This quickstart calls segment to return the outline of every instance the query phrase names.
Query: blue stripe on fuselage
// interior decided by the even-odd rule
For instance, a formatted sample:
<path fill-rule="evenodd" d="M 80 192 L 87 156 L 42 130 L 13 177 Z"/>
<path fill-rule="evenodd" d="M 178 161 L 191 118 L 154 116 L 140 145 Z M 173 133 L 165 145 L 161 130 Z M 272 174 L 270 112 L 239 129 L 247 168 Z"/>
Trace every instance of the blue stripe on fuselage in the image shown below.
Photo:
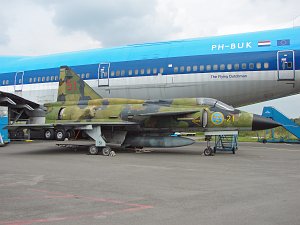
<path fill-rule="evenodd" d="M 115 62 L 111 63 L 110 71 L 118 71 L 125 70 L 125 74 L 122 76 L 114 77 L 110 77 L 110 79 L 114 79 L 128 77 L 155 76 L 158 74 L 153 74 L 153 68 L 157 68 L 158 72 L 160 68 L 164 68 L 163 75 L 178 74 L 200 73 L 198 74 L 204 73 L 230 72 L 249 71 L 260 71 L 277 70 L 277 51 L 273 51 L 269 52 L 260 52 L 238 53 L 233 54 L 203 55 L 197 56 L 177 57 L 161 59 L 141 60 L 121 62 Z M 59 67 L 55 68 L 45 69 L 26 71 L 25 70 L 23 82 L 24 84 L 39 83 L 56 82 L 59 80 L 46 80 L 47 77 L 59 76 Z M 90 74 L 89 78 L 84 79 L 98 79 L 98 68 L 99 64 L 91 64 L 89 65 L 71 66 L 77 74 Z M 0 86 L 13 85 L 15 81 L 15 72 L 11 73 L 6 73 L 0 74 Z M 262 69 L 253 68 L 249 68 L 250 63 L 256 65 L 256 63 L 262 63 Z M 300 58 L 300 50 L 295 52 L 295 56 L 298 60 Z M 32 82 L 34 77 L 36 78 L 40 77 L 41 81 Z M 263 67 L 264 62 L 270 64 L 267 69 Z M 232 64 L 232 69 L 228 71 L 227 66 L 228 64 Z M 225 65 L 225 70 L 221 70 L 219 66 L 223 64 Z M 184 73 L 179 70 L 181 66 L 185 67 Z M 204 65 L 204 71 L 199 70 L 200 65 Z M 211 70 L 207 71 L 206 65 L 211 65 Z M 193 72 L 193 66 L 197 66 L 197 72 Z M 174 74 L 174 68 L 178 66 L 178 72 Z M 218 64 L 218 69 L 214 71 L 213 66 Z M 133 70 L 138 70 L 140 74 L 135 75 Z M 239 69 L 234 68 L 234 64 L 239 64 Z M 300 70 L 300 65 L 296 64 L 296 70 Z M 151 74 L 147 74 L 147 69 L 151 68 Z M 187 71 L 187 66 L 191 66 L 191 71 Z M 133 71 L 132 75 L 127 74 L 129 70 Z M 246 68 L 242 68 L 242 64 L 247 64 Z M 146 70 L 142 76 L 141 69 Z M 8 84 L 2 81 L 8 81 Z M 44 81 L 41 80 L 44 76 Z M 168 66 L 172 65 L 172 67 Z"/>

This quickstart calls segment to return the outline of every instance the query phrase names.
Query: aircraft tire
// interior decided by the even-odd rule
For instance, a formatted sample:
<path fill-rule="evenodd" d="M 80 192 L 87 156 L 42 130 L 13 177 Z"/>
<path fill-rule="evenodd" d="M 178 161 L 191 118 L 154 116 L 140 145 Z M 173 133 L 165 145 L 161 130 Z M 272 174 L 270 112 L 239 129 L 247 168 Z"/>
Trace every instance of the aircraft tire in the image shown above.
<path fill-rule="evenodd" d="M 46 131 L 45 129 L 44 136 L 46 140 L 53 140 L 54 138 L 54 134 L 55 136 L 54 131 L 53 129 L 47 129 Z"/>
<path fill-rule="evenodd" d="M 94 145 L 93 145 L 89 147 L 89 151 L 88 149 L 90 155 L 97 155 L 99 152 L 99 148 Z"/>
<path fill-rule="evenodd" d="M 58 141 L 64 141 L 66 137 L 66 133 L 65 130 L 61 129 L 57 129 L 59 130 L 56 130 L 55 135 L 55 139 Z"/>
<path fill-rule="evenodd" d="M 205 156 L 212 156 L 213 154 L 213 149 L 211 148 L 206 148 L 203 153 L 204 153 Z"/>
<path fill-rule="evenodd" d="M 102 150 L 102 154 L 105 156 L 109 156 L 112 150 L 111 149 L 109 146 L 105 146 L 107 147 L 103 147 Z"/>
<path fill-rule="evenodd" d="M 72 129 L 70 129 L 66 131 L 66 136 L 69 140 L 70 139 L 75 137 L 75 131 Z"/>

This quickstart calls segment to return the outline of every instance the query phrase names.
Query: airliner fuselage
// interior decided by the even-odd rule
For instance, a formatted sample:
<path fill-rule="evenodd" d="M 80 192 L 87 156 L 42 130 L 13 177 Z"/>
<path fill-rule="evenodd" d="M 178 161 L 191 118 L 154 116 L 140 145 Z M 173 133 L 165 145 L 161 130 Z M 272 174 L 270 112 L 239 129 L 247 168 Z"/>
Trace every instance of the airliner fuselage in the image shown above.
<path fill-rule="evenodd" d="M 59 66 L 68 65 L 73 69 L 97 92 L 104 97 L 111 98 L 115 97 L 149 99 L 161 99 L 203 97 L 215 98 L 235 106 L 245 105 L 295 94 L 300 93 L 300 26 L 296 28 L 205 38 L 135 45 L 105 49 L 100 49 L 51 55 L 30 57 L 0 57 L 0 90 L 17 94 L 32 101 L 43 103 L 56 101 L 59 78 Z"/>

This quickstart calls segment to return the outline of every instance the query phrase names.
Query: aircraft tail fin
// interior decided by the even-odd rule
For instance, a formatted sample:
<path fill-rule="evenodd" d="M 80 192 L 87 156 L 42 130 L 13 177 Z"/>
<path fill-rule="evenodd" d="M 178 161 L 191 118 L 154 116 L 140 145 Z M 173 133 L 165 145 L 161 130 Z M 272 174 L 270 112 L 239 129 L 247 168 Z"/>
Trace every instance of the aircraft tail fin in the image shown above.
<path fill-rule="evenodd" d="M 66 66 L 61 66 L 60 69 L 60 77 L 59 84 L 57 101 L 77 101 L 97 99 L 103 98 L 98 94 L 73 71 L 70 67 Z"/>

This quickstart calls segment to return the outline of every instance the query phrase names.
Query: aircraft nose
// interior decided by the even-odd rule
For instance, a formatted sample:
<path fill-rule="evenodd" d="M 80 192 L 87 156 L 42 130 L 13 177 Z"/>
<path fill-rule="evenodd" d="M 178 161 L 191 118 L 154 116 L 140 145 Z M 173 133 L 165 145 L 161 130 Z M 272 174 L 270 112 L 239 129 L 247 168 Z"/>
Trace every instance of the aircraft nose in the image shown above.
<path fill-rule="evenodd" d="M 258 130 L 262 130 L 271 129 L 279 126 L 283 126 L 281 124 L 269 118 L 264 117 L 259 115 L 254 114 L 253 116 L 252 129 L 253 131 Z"/>

